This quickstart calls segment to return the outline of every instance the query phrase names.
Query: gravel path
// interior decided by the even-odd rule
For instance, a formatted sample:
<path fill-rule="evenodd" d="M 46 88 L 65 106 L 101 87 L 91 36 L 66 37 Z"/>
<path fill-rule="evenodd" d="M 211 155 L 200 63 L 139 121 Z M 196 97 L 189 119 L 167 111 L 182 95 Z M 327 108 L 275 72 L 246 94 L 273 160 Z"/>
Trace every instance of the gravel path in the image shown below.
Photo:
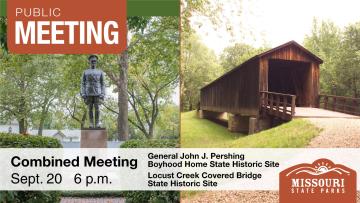
<path fill-rule="evenodd" d="M 248 202 L 255 203 L 277 203 L 278 201 L 278 192 L 276 191 L 214 191 L 210 192 L 202 192 L 193 196 L 189 198 L 182 198 L 181 203 L 236 203 L 250 203 Z"/>
<path fill-rule="evenodd" d="M 250 203 L 248 202 L 255 203 L 278 203 L 279 199 L 278 198 L 278 192 L 276 191 L 218 191 L 214 192 L 203 192 L 192 197 L 188 199 L 184 198 L 181 201 L 181 203 L 215 203 L 213 202 L 220 203 Z M 357 202 L 360 203 L 360 192 L 357 192 Z"/>
<path fill-rule="evenodd" d="M 318 127 L 322 129 L 320 135 L 312 139 L 308 147 L 315 148 L 334 148 L 338 147 L 351 148 L 356 148 L 360 147 L 360 119 L 335 118 L 306 118 L 311 122 Z"/>

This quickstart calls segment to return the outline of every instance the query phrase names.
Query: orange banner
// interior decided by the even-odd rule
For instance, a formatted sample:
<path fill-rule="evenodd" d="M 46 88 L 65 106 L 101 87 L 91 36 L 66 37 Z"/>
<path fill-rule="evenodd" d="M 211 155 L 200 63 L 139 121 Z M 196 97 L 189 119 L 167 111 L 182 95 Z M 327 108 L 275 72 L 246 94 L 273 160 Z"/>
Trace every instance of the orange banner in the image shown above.
<path fill-rule="evenodd" d="M 101 2 L 97 1 L 73 0 L 63 0 L 59 1 L 51 0 L 12 0 L 8 2 L 8 44 L 10 53 L 33 54 L 71 54 L 102 53 L 111 54 L 121 53 L 126 47 L 126 38 L 127 34 L 126 19 L 126 0 L 108 0 Z"/>

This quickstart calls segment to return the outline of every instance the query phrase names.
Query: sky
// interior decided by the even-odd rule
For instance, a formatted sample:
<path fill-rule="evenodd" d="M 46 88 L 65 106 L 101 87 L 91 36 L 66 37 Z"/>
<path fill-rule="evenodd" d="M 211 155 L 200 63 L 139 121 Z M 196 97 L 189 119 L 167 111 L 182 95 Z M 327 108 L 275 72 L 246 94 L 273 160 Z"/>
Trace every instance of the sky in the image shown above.
<path fill-rule="evenodd" d="M 177 86 L 174 91 L 172 95 L 172 100 L 175 105 L 179 105 L 180 103 L 180 86 Z"/>
<path fill-rule="evenodd" d="M 224 48 L 236 42 L 243 42 L 258 47 L 266 44 L 271 47 L 277 46 L 292 40 L 302 44 L 304 37 L 311 32 L 312 24 L 314 17 L 320 20 L 332 20 L 338 27 L 343 27 L 351 23 L 360 22 L 360 0 L 266 0 L 210 0 L 214 5 L 220 2 L 223 6 L 221 22 L 215 29 L 208 19 L 200 16 L 196 16 L 191 19 L 192 26 L 200 36 L 205 44 L 219 55 Z M 232 28 L 231 32 L 226 29 Z M 227 27 L 224 25 L 231 25 Z"/>

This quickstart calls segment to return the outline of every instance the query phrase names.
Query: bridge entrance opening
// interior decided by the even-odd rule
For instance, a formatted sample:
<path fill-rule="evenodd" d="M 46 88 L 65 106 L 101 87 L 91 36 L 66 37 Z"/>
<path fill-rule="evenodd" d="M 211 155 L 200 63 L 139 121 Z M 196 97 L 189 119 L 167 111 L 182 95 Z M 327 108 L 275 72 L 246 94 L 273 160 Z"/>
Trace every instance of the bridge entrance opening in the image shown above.
<path fill-rule="evenodd" d="M 306 99 L 310 97 L 311 90 L 309 90 L 311 79 L 311 71 L 310 73 L 311 64 L 305 62 L 284 60 L 274 59 L 270 59 L 268 63 L 268 91 L 273 92 L 296 95 L 296 106 L 305 107 L 309 106 L 308 100 Z"/>

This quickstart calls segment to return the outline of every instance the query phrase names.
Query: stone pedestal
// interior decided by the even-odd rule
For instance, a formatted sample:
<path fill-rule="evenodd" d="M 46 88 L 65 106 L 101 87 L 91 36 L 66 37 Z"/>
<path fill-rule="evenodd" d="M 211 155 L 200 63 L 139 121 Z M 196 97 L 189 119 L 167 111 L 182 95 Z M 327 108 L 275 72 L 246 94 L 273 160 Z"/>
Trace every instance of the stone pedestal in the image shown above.
<path fill-rule="evenodd" d="M 80 148 L 107 148 L 107 132 L 105 128 L 86 128 L 81 130 Z"/>

